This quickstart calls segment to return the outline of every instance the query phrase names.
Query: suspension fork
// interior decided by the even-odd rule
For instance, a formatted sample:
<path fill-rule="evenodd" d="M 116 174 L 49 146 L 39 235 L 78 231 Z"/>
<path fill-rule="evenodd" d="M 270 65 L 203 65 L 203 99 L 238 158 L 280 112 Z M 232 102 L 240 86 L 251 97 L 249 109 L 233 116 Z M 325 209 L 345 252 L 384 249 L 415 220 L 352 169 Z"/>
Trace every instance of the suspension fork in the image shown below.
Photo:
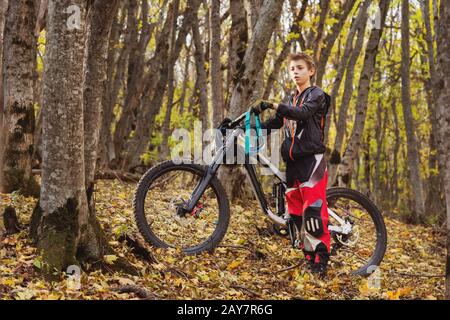
<path fill-rule="evenodd" d="M 216 174 L 221 164 L 221 159 L 223 159 L 226 152 L 230 147 L 234 147 L 234 139 L 240 134 L 239 130 L 234 130 L 233 134 L 228 137 L 224 145 L 219 149 L 215 155 L 211 164 L 207 168 L 206 173 L 196 186 L 187 203 L 183 205 L 180 209 L 183 211 L 179 213 L 193 212 L 192 211 L 195 207 L 200 199 L 207 188 L 209 184 Z"/>
<path fill-rule="evenodd" d="M 217 164 L 213 163 L 212 165 L 208 166 L 206 173 L 196 186 L 188 201 L 182 208 L 184 212 L 192 212 L 200 199 L 207 188 L 210 182 L 216 174 L 217 171 L 220 165 L 221 164 Z"/>

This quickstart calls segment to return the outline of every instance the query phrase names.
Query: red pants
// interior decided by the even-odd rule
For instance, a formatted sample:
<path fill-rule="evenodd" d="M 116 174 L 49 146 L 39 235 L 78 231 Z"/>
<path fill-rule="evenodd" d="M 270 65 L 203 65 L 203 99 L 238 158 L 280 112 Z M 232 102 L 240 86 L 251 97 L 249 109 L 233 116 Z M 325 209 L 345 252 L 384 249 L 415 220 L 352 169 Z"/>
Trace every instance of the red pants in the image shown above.
<path fill-rule="evenodd" d="M 327 181 L 328 175 L 325 160 L 322 154 L 315 155 L 316 163 L 307 182 L 301 182 L 297 180 L 292 188 L 288 188 L 285 193 L 288 213 L 292 216 L 302 216 L 302 226 L 300 232 L 303 242 L 303 248 L 305 252 L 316 253 L 319 251 L 326 253 L 330 253 L 330 233 L 328 229 L 328 220 L 329 220 L 327 207 L 326 194 Z M 318 255 L 313 255 L 317 259 Z"/>

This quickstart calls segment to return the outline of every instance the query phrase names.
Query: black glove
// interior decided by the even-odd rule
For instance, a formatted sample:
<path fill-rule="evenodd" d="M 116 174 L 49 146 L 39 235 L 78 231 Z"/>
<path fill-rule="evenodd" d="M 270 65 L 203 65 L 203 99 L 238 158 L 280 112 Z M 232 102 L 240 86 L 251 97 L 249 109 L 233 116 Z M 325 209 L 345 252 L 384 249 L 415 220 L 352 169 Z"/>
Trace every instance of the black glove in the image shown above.
<path fill-rule="evenodd" d="M 273 108 L 274 106 L 272 102 L 264 100 L 257 100 L 251 107 L 251 111 L 255 114 L 259 115 L 262 111 Z"/>

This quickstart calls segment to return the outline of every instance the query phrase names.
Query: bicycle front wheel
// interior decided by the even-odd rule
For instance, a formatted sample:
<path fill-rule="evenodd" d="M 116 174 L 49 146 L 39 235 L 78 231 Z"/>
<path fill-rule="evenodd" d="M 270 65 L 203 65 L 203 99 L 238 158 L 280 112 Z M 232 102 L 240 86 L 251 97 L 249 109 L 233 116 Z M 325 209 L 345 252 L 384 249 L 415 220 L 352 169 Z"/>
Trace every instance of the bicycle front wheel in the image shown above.
<path fill-rule="evenodd" d="M 361 193 L 355 190 L 344 188 L 331 188 L 327 190 L 328 210 L 334 212 L 335 218 L 330 214 L 329 221 L 329 227 L 331 230 L 332 240 L 332 257 L 331 261 L 334 267 L 342 269 L 353 274 L 365 276 L 369 275 L 376 270 L 379 266 L 385 254 L 387 245 L 387 233 L 384 221 L 380 211 L 370 199 Z M 350 232 L 345 232 L 333 231 L 333 226 L 343 227 L 344 225 L 349 228 Z M 340 221 L 336 219 L 337 216 Z"/>
<path fill-rule="evenodd" d="M 206 174 L 206 167 L 194 164 L 175 164 L 171 161 L 165 161 L 146 172 L 138 184 L 134 200 L 134 210 L 135 218 L 138 228 L 144 239 L 155 247 L 168 248 L 178 248 L 189 254 L 195 254 L 205 251 L 211 251 L 218 245 L 223 238 L 228 227 L 230 217 L 228 200 L 222 186 L 217 178 L 213 178 L 192 212 L 180 214 L 179 207 L 184 205 L 189 199 L 195 188 Z"/>

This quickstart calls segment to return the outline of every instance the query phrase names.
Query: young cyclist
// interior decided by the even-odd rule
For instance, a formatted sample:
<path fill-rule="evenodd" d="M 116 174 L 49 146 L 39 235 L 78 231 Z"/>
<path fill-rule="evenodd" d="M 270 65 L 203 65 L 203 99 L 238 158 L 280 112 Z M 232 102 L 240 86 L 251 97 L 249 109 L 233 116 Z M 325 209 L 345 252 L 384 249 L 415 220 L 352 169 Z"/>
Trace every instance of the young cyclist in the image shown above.
<path fill-rule="evenodd" d="M 288 223 L 294 223 L 299 231 L 303 242 L 303 249 L 309 268 L 313 271 L 325 276 L 330 252 L 330 233 L 328 229 L 328 217 L 326 197 L 327 175 L 327 169 L 324 154 L 326 148 L 323 142 L 324 132 L 324 121 L 329 105 L 329 96 L 321 88 L 311 85 L 311 79 L 316 71 L 315 63 L 309 55 L 302 53 L 291 53 L 288 60 L 290 76 L 296 86 L 295 92 L 287 97 L 282 103 L 276 103 L 260 100 L 253 105 L 252 109 L 256 114 L 268 109 L 276 110 L 276 115 L 260 125 L 263 129 L 267 129 L 270 134 L 270 129 L 278 129 L 284 126 L 285 138 L 281 147 L 281 155 L 286 164 L 287 189 L 285 194 L 288 212 L 290 216 Z"/>

